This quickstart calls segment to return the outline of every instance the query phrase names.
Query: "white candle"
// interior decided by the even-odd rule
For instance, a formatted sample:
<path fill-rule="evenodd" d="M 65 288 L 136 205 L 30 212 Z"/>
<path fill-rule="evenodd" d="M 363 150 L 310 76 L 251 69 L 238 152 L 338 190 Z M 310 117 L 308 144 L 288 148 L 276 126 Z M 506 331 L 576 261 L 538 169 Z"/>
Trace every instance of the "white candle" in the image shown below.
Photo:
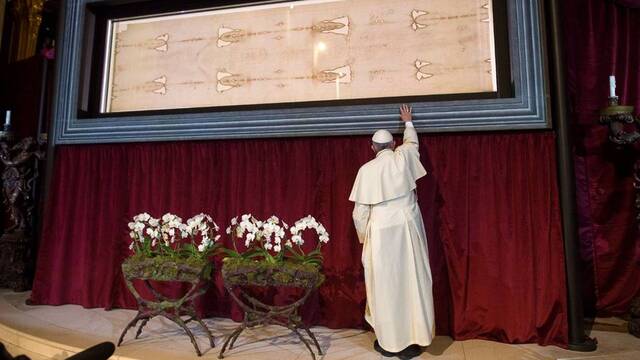
<path fill-rule="evenodd" d="M 11 112 L 12 111 L 8 110 L 6 112 L 4 125 L 6 126 L 10 125 L 11 119 Z"/>
<path fill-rule="evenodd" d="M 610 97 L 616 97 L 615 93 L 616 83 L 615 76 L 611 75 L 609 78 L 610 88 Z"/>

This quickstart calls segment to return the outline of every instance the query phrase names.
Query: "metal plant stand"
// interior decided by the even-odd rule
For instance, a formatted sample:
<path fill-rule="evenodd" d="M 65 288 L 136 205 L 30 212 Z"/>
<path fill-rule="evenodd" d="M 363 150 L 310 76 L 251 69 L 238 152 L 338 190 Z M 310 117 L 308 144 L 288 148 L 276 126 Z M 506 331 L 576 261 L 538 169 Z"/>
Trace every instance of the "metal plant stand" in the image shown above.
<path fill-rule="evenodd" d="M 301 342 L 306 346 L 314 360 L 316 359 L 311 343 L 316 347 L 318 356 L 323 354 L 318 342 L 312 331 L 303 323 L 298 310 L 305 302 L 309 296 L 322 282 L 324 278 L 318 270 L 312 267 L 305 269 L 299 268 L 273 267 L 257 265 L 254 267 L 247 264 L 231 269 L 226 263 L 222 269 L 222 273 L 225 286 L 232 298 L 245 312 L 243 321 L 226 339 L 218 357 L 222 359 L 227 348 L 231 350 L 241 333 L 246 329 L 264 325 L 279 325 L 287 328 L 297 335 Z M 299 299 L 292 303 L 280 306 L 265 304 L 245 291 L 246 286 L 255 286 L 267 288 L 288 287 L 303 289 L 303 294 Z M 309 339 L 305 338 L 301 332 L 305 332 Z"/>
<path fill-rule="evenodd" d="M 144 327 L 151 318 L 158 316 L 162 316 L 172 321 L 182 328 L 190 338 L 198 356 L 203 356 L 193 334 L 186 325 L 189 321 L 196 321 L 208 337 L 211 348 L 215 347 L 213 336 L 196 312 L 193 302 L 197 297 L 205 293 L 210 284 L 208 272 L 204 267 L 196 267 L 186 264 L 167 262 L 159 265 L 151 261 L 147 262 L 125 262 L 122 266 L 127 286 L 135 298 L 138 304 L 138 313 L 128 324 L 122 332 L 117 345 L 120 346 L 128 330 L 140 323 L 135 338 L 139 337 Z M 152 286 L 151 280 L 158 281 L 168 281 L 185 282 L 190 284 L 190 289 L 180 298 L 170 298 L 162 294 Z M 133 280 L 141 280 L 149 292 L 153 295 L 153 299 L 146 299 L 141 296 L 133 285 Z M 188 316 L 187 320 L 183 320 L 182 316 Z M 168 276 L 168 271 L 173 274 Z"/>

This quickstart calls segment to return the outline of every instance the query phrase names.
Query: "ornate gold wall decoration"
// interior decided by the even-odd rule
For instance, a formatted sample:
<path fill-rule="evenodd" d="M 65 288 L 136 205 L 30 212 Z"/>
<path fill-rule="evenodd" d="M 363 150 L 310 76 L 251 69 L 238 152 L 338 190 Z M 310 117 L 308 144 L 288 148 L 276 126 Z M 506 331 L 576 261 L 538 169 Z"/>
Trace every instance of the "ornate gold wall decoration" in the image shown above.
<path fill-rule="evenodd" d="M 4 22 L 6 7 L 6 0 L 0 0 L 0 46 L 2 46 L 3 32 L 4 26 Z"/>
<path fill-rule="evenodd" d="M 11 32 L 10 57 L 10 61 L 16 61 L 28 58 L 36 54 L 36 50 L 39 30 L 42 19 L 42 13 L 44 0 L 13 0 L 9 4 L 14 20 Z"/>

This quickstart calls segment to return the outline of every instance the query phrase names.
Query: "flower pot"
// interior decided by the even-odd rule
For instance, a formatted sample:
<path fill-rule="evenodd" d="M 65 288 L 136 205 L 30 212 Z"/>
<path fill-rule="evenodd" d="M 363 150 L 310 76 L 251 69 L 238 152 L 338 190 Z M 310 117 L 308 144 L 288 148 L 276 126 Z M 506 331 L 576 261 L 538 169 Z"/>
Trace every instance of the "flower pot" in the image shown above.
<path fill-rule="evenodd" d="M 195 259 L 171 259 L 159 257 L 150 258 L 138 257 L 130 257 L 125 260 L 122 265 L 122 270 L 126 279 L 154 280 L 159 281 L 172 281 L 195 282 L 202 280 L 208 280 L 211 278 L 212 264 L 205 260 Z"/>
<path fill-rule="evenodd" d="M 318 288 L 324 280 L 324 276 L 320 273 L 319 268 L 313 265 L 299 264 L 287 261 L 282 262 L 272 263 L 265 261 L 256 261 L 244 259 L 240 259 L 226 258 L 221 269 L 223 279 L 228 286 L 243 286 L 247 285 L 283 287 Z"/>

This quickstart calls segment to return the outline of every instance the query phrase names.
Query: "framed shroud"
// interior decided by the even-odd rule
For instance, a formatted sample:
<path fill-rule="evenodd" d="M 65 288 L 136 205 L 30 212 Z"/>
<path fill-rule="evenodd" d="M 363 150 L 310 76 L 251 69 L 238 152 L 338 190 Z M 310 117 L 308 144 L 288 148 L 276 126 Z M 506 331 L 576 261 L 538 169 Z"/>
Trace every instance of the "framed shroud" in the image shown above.
<path fill-rule="evenodd" d="M 397 104 L 411 102 L 417 129 L 422 132 L 549 128 L 547 109 L 538 2 L 534 0 L 501 1 L 495 0 L 424 0 L 316 0 L 233 4 L 211 7 L 210 2 L 191 2 L 177 5 L 170 2 L 69 0 L 63 7 L 64 27 L 60 35 L 54 140 L 56 144 L 232 138 L 368 134 L 380 128 L 399 130 Z"/>

